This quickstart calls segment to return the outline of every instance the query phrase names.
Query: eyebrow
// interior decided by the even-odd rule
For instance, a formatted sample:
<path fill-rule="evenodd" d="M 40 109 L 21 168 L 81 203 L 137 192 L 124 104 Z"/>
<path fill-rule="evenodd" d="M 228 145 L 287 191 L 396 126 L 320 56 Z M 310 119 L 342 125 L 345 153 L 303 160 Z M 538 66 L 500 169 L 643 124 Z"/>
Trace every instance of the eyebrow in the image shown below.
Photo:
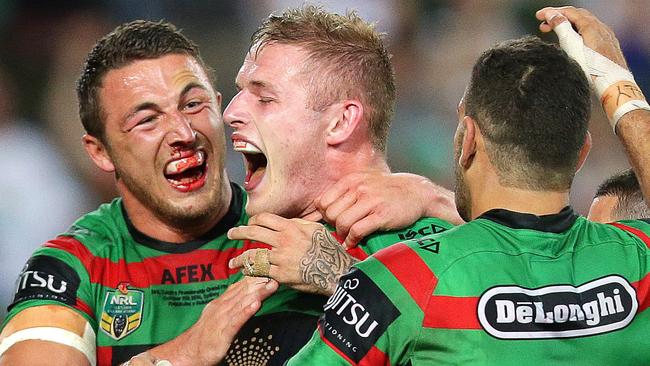
<path fill-rule="evenodd" d="M 192 89 L 197 88 L 201 89 L 207 92 L 209 92 L 209 90 L 203 85 L 199 83 L 195 82 L 190 82 L 184 87 L 180 94 L 181 97 L 185 96 L 188 92 L 189 93 Z"/>
<path fill-rule="evenodd" d="M 135 106 L 127 115 L 125 119 L 127 120 L 139 112 L 143 110 L 147 110 L 151 109 L 154 110 L 158 110 L 159 108 L 158 104 L 151 102 L 144 102 Z M 209 91 L 204 85 L 195 82 L 191 82 L 186 85 L 183 89 L 180 94 L 181 97 L 185 96 L 188 93 L 195 88 L 199 88 L 207 92 Z"/>
<path fill-rule="evenodd" d="M 247 83 L 251 88 L 258 89 L 266 89 L 273 93 L 277 93 L 278 92 L 276 88 L 272 85 L 264 81 L 260 80 L 252 80 Z M 238 90 L 242 90 L 243 89 L 241 85 L 238 81 L 237 82 L 236 80 L 235 85 Z"/>

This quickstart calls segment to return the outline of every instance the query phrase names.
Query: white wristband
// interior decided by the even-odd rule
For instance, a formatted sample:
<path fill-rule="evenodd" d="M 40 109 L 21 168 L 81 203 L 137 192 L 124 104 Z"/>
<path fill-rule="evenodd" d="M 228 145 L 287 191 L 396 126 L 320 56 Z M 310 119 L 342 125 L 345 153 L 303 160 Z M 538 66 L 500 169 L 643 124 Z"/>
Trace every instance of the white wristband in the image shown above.
<path fill-rule="evenodd" d="M 630 112 L 636 110 L 641 109 L 650 111 L 650 105 L 644 100 L 630 100 L 617 108 L 613 115 L 613 116 L 610 122 L 615 133 L 616 131 L 616 127 L 621 117 Z"/>
<path fill-rule="evenodd" d="M 613 130 L 616 131 L 616 126 L 621 117 L 628 112 L 638 109 L 650 110 L 649 106 L 637 85 L 631 72 L 590 48 L 584 45 L 584 40 L 573 28 L 570 22 L 565 21 L 553 28 L 558 37 L 561 48 L 580 65 L 585 73 L 590 84 L 593 88 L 602 104 Z M 615 98 L 612 97 L 611 87 L 614 91 Z"/>

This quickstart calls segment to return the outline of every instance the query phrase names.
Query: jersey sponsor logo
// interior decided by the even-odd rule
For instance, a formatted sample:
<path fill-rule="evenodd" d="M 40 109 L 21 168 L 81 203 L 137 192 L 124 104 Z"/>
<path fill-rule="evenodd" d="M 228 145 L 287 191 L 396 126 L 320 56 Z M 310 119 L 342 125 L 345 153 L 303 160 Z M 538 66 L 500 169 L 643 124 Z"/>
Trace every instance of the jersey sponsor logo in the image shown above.
<path fill-rule="evenodd" d="M 426 226 L 414 229 L 410 229 L 404 232 L 398 234 L 399 239 L 403 241 L 413 239 L 419 236 L 425 236 L 439 233 L 448 230 L 441 226 L 435 224 L 431 224 Z"/>
<path fill-rule="evenodd" d="M 100 327 L 104 332 L 115 340 L 119 340 L 134 332 L 141 324 L 142 320 L 142 312 L 144 300 L 144 294 L 141 290 L 131 289 L 127 283 L 120 283 L 115 290 L 107 291 L 103 305 L 101 318 Z"/>
<path fill-rule="evenodd" d="M 342 277 L 334 293 L 328 300 L 324 307 L 325 312 L 319 320 L 319 326 L 321 330 L 321 335 L 336 349 L 355 362 L 359 362 L 368 352 L 393 321 L 400 315 L 399 311 L 378 286 L 364 273 L 354 267 L 349 273 Z"/>
<path fill-rule="evenodd" d="M 69 265 L 57 258 L 48 256 L 35 256 L 29 260 L 21 272 L 17 281 L 14 300 L 13 304 L 23 301 L 30 300 L 52 300 L 61 302 L 72 306 L 76 305 L 76 295 L 80 282 L 79 277 L 75 271 Z"/>
<path fill-rule="evenodd" d="M 623 276 L 611 275 L 575 287 L 570 285 L 555 285 L 532 289 L 523 288 L 518 286 L 502 286 L 491 288 L 480 297 L 478 305 L 478 315 L 481 326 L 492 336 L 503 339 L 531 339 L 579 337 L 606 333 L 624 328 L 632 321 L 638 308 L 638 302 L 635 290 Z"/>
<path fill-rule="evenodd" d="M 174 271 L 168 269 L 164 269 L 161 281 L 161 284 L 173 284 L 184 283 L 203 282 L 209 280 L 215 280 L 214 274 L 212 272 L 212 262 L 207 264 L 192 265 L 176 267 Z"/>

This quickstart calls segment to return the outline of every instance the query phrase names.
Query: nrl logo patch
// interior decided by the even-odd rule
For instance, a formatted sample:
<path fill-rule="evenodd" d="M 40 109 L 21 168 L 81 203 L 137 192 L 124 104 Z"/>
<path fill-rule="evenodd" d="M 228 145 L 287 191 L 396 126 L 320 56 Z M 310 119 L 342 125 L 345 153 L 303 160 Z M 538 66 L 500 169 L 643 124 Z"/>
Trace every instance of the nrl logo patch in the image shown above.
<path fill-rule="evenodd" d="M 144 295 L 140 290 L 129 289 L 127 283 L 120 283 L 115 291 L 107 291 L 103 305 L 103 309 L 101 317 L 100 326 L 103 331 L 115 340 L 120 340 L 135 331 L 141 324 Z"/>
<path fill-rule="evenodd" d="M 582 337 L 615 331 L 626 327 L 633 319 L 639 306 L 635 290 L 625 278 L 615 275 L 610 275 L 578 286 L 566 285 L 555 285 L 532 289 L 523 288 L 518 286 L 499 286 L 489 289 L 480 297 L 478 305 L 478 318 L 483 329 L 492 336 L 502 339 L 540 339 Z"/>

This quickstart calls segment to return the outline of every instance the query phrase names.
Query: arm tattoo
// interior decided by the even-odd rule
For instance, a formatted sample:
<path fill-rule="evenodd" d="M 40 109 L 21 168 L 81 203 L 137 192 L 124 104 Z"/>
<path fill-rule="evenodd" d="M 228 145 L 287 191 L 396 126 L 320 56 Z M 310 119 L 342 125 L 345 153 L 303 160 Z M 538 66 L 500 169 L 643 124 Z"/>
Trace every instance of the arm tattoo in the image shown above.
<path fill-rule="evenodd" d="M 300 260 L 299 270 L 302 278 L 303 283 L 311 286 L 317 289 L 317 293 L 322 294 L 331 295 L 336 287 L 339 279 L 343 274 L 347 273 L 352 265 L 359 261 L 345 251 L 345 249 L 330 233 L 326 228 L 319 228 L 313 233 L 312 238 L 311 247 Z"/>

